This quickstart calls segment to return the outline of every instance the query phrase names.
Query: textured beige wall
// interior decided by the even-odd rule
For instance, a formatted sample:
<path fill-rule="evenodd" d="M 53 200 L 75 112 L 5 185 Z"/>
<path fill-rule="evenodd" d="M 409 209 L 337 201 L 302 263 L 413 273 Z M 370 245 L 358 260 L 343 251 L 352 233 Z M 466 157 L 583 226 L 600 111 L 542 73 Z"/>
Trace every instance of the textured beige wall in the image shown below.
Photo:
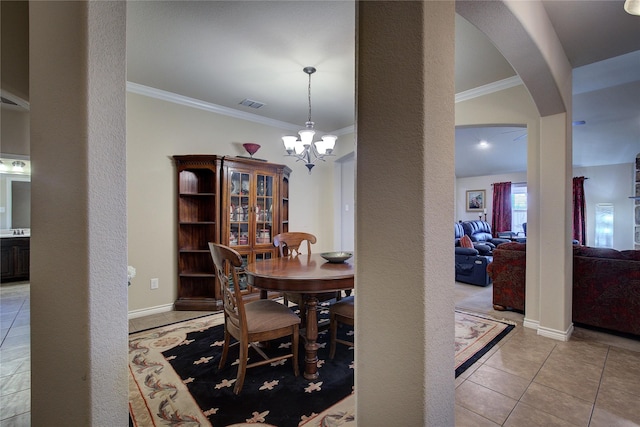
<path fill-rule="evenodd" d="M 450 251 L 441 250 L 441 242 L 450 241 L 453 215 L 454 149 L 454 2 L 360 2 L 358 6 L 357 113 L 356 195 L 357 199 L 356 224 L 357 271 L 356 276 L 356 359 L 357 421 L 361 426 L 454 426 L 453 356 L 453 287 L 453 258 Z"/>
<path fill-rule="evenodd" d="M 1 127 L 0 144 L 0 153 L 24 156 L 30 155 L 30 115 L 28 111 L 23 111 L 3 106 L 0 112 L 1 116 L 0 127 Z"/>
<path fill-rule="evenodd" d="M 1 35 L 0 60 L 0 74 L 2 91 L 7 91 L 25 101 L 29 101 L 29 1 L 1 1 L 0 6 L 1 11 L 0 16 L 1 21 L 0 28 Z"/>
<path fill-rule="evenodd" d="M 31 301 L 31 422 L 33 426 L 119 426 L 127 424 L 127 331 L 126 253 L 125 112 L 125 2 L 35 2 L 30 4 L 31 159 L 34 165 L 32 178 Z"/>
<path fill-rule="evenodd" d="M 127 179 L 129 264 L 136 268 L 137 274 L 129 288 L 129 309 L 133 316 L 152 308 L 167 309 L 177 298 L 177 275 L 175 181 L 175 172 L 171 156 L 177 154 L 247 155 L 241 143 L 254 142 L 262 146 L 254 156 L 276 163 L 285 164 L 292 168 L 290 188 L 290 229 L 310 232 L 319 237 L 314 252 L 335 250 L 333 242 L 334 214 L 334 186 L 333 161 L 343 153 L 353 151 L 353 135 L 338 138 L 337 156 L 317 165 L 310 176 L 303 164 L 285 156 L 281 136 L 291 132 L 132 93 L 127 93 L 127 160 L 126 171 Z M 159 278 L 159 289 L 150 290 L 150 278 Z"/>

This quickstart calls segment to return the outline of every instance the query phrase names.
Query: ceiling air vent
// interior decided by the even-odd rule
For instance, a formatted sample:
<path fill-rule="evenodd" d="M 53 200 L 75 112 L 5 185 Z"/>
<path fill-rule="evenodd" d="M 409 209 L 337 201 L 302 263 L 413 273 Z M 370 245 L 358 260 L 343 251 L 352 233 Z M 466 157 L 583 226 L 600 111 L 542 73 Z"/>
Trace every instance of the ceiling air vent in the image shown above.
<path fill-rule="evenodd" d="M 252 108 L 257 109 L 265 105 L 265 104 L 254 100 L 248 99 L 243 99 L 239 104 L 244 106 Z"/>

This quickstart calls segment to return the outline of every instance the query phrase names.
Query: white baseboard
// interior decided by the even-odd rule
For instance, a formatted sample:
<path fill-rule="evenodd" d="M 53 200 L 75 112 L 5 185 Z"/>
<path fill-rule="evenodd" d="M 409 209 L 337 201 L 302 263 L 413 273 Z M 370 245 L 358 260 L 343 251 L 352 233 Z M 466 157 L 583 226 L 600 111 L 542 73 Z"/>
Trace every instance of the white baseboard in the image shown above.
<path fill-rule="evenodd" d="M 165 312 L 169 312 L 173 310 L 173 303 L 167 304 L 158 306 L 141 309 L 129 311 L 128 314 L 128 319 L 138 318 L 154 314 L 164 313 Z"/>
<path fill-rule="evenodd" d="M 563 331 L 542 327 L 538 326 L 538 335 L 546 337 L 565 342 L 569 340 L 573 332 L 574 327 L 572 323 L 567 330 Z"/>
<path fill-rule="evenodd" d="M 535 329 L 536 331 L 539 327 L 539 321 L 535 320 L 527 319 L 526 316 L 523 322 L 523 326 L 526 328 Z"/>

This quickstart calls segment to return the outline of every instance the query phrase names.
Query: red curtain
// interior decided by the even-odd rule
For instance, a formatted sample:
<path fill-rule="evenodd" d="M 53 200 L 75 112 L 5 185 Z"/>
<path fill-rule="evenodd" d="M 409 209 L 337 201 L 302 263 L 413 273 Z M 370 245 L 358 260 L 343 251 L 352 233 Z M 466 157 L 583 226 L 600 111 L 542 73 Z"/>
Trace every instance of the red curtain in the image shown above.
<path fill-rule="evenodd" d="M 511 194 L 511 182 L 493 183 L 493 201 L 492 220 L 491 227 L 493 236 L 496 237 L 498 232 L 511 230 L 512 217 Z"/>
<path fill-rule="evenodd" d="M 573 239 L 578 241 L 580 245 L 584 245 L 586 242 L 586 222 L 585 218 L 586 212 L 586 206 L 584 190 L 584 184 L 585 176 L 573 177 Z"/>

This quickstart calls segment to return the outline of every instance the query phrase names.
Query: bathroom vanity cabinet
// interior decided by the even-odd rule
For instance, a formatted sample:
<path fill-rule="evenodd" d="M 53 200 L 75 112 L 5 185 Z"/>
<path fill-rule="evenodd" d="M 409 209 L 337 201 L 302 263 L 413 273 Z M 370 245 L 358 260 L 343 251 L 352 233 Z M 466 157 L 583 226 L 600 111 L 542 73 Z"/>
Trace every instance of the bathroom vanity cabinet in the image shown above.
<path fill-rule="evenodd" d="M 0 242 L 1 274 L 1 281 L 4 282 L 29 280 L 30 241 L 30 237 L 3 237 Z"/>

